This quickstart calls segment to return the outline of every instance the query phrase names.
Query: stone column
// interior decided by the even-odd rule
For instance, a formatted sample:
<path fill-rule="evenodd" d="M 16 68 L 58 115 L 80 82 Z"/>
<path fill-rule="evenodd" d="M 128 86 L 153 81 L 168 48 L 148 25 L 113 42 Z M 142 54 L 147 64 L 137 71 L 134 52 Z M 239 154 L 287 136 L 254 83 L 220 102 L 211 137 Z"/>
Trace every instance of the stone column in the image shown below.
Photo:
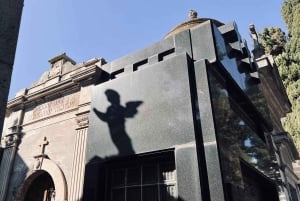
<path fill-rule="evenodd" d="M 20 102 L 20 107 L 13 110 L 7 118 L 6 127 L 7 129 L 2 133 L 6 133 L 5 134 L 1 139 L 1 144 L 3 148 L 3 152 L 2 161 L 0 161 L 0 201 L 6 201 L 6 196 L 9 185 L 11 174 L 12 169 L 14 164 L 15 156 L 17 153 L 19 143 L 22 136 L 22 126 L 24 115 L 24 108 L 22 104 L 23 98 L 20 98 L 15 100 Z"/>
<path fill-rule="evenodd" d="M 78 111 L 76 115 L 76 120 L 77 126 L 75 140 L 75 146 L 74 150 L 72 170 L 71 177 L 71 181 L 69 187 L 69 197 L 68 201 L 77 201 L 82 200 L 84 179 L 85 165 L 86 139 L 87 139 L 88 125 L 89 122 L 88 117 L 91 105 L 91 99 L 92 89 L 101 74 L 101 69 L 96 65 L 103 65 L 106 61 L 103 59 L 92 59 L 85 64 L 88 66 L 77 71 L 71 75 L 73 82 L 78 83 L 81 87 L 80 91 L 80 95 L 78 107 Z"/>
<path fill-rule="evenodd" d="M 70 189 L 69 201 L 78 201 L 82 199 L 83 191 L 84 176 L 85 162 L 86 142 L 88 126 L 88 114 L 81 114 L 76 117 L 77 126 L 78 126 L 75 138 L 75 147 L 73 159 L 72 172 L 71 178 Z"/>
<path fill-rule="evenodd" d="M 2 161 L 0 167 L 0 201 L 5 201 L 7 189 L 9 183 L 11 172 L 12 167 L 14 163 L 14 160 L 17 149 L 19 138 L 18 132 L 11 132 L 13 133 L 7 135 L 3 137 L 4 145 L 4 151 Z"/>
<path fill-rule="evenodd" d="M 18 35 L 23 5 L 23 0 L 0 0 L 0 28 L 1 26 L 0 33 L 0 89 L 1 87 L 0 94 L 0 138 L 3 125 L 5 114 L 8 94 L 10 86 L 11 77 L 13 66 Z"/>

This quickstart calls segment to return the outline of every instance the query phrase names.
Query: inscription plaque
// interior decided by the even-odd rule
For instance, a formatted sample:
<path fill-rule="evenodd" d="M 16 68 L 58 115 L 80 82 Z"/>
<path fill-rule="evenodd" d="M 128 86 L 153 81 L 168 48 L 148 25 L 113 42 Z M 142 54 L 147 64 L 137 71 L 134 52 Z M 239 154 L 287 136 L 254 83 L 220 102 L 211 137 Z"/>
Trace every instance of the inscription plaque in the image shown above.
<path fill-rule="evenodd" d="M 79 95 L 78 93 L 76 94 L 72 94 L 47 102 L 40 104 L 36 106 L 31 110 L 26 112 L 24 120 L 26 121 L 24 122 L 32 121 L 38 119 L 39 119 L 52 115 L 65 111 L 69 109 L 77 106 L 79 102 Z"/>

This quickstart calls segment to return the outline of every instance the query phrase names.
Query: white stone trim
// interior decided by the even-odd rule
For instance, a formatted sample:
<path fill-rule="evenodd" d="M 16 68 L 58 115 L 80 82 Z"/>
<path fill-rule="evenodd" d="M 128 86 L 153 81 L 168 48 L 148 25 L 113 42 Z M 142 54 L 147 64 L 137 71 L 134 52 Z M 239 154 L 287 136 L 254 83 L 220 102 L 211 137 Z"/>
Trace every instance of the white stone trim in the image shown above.
<path fill-rule="evenodd" d="M 55 200 L 60 201 L 67 201 L 68 199 L 67 183 L 64 175 L 62 171 L 56 163 L 49 159 L 43 158 L 43 161 L 39 170 L 36 170 L 30 169 L 22 185 L 20 186 L 18 194 L 16 201 L 23 201 L 27 192 L 30 187 L 31 183 L 33 182 L 35 178 L 41 174 L 41 170 L 42 170 L 48 173 L 51 177 L 54 183 L 55 191 Z"/>

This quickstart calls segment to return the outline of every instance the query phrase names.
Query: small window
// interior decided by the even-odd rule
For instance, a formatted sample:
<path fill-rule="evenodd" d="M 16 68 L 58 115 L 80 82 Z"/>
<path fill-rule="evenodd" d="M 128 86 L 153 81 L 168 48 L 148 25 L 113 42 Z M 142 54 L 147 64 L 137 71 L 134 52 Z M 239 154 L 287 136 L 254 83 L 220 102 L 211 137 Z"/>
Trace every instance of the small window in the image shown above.
<path fill-rule="evenodd" d="M 177 197 L 176 168 L 175 167 L 174 156 L 169 156 L 173 154 L 158 154 L 155 156 L 146 156 L 140 157 L 133 159 L 125 161 L 127 162 L 116 161 L 111 164 L 108 169 L 109 174 L 108 191 L 109 191 L 107 196 L 109 201 L 175 201 Z"/>

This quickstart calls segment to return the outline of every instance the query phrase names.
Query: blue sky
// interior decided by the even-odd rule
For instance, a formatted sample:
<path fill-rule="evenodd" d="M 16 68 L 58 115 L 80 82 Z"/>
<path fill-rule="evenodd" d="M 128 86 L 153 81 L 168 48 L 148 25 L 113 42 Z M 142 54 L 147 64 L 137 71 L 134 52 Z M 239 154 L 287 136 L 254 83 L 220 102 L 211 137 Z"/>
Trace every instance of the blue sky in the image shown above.
<path fill-rule="evenodd" d="M 23 88 L 29 88 L 32 83 L 38 80 L 41 75 L 50 68 L 49 59 L 59 54 L 64 52 L 78 63 L 94 58 L 104 57 L 108 62 L 120 57 L 126 55 L 143 48 L 161 39 L 168 31 L 181 22 L 188 19 L 188 12 L 191 8 L 197 11 L 199 17 L 204 17 L 213 18 L 225 23 L 236 21 L 237 25 L 242 37 L 250 41 L 249 37 L 248 28 L 250 23 L 254 23 L 258 31 L 262 31 L 263 27 L 276 26 L 286 30 L 281 17 L 280 11 L 283 0 L 211 0 L 207 1 L 201 0 L 153 0 L 149 1 L 135 0 L 89 0 L 83 1 L 61 0 L 51 0 L 47 1 L 35 0 L 25 0 L 24 5 L 15 60 L 9 98 L 12 99 L 19 90 Z M 251 43 L 247 45 L 251 48 Z"/>

